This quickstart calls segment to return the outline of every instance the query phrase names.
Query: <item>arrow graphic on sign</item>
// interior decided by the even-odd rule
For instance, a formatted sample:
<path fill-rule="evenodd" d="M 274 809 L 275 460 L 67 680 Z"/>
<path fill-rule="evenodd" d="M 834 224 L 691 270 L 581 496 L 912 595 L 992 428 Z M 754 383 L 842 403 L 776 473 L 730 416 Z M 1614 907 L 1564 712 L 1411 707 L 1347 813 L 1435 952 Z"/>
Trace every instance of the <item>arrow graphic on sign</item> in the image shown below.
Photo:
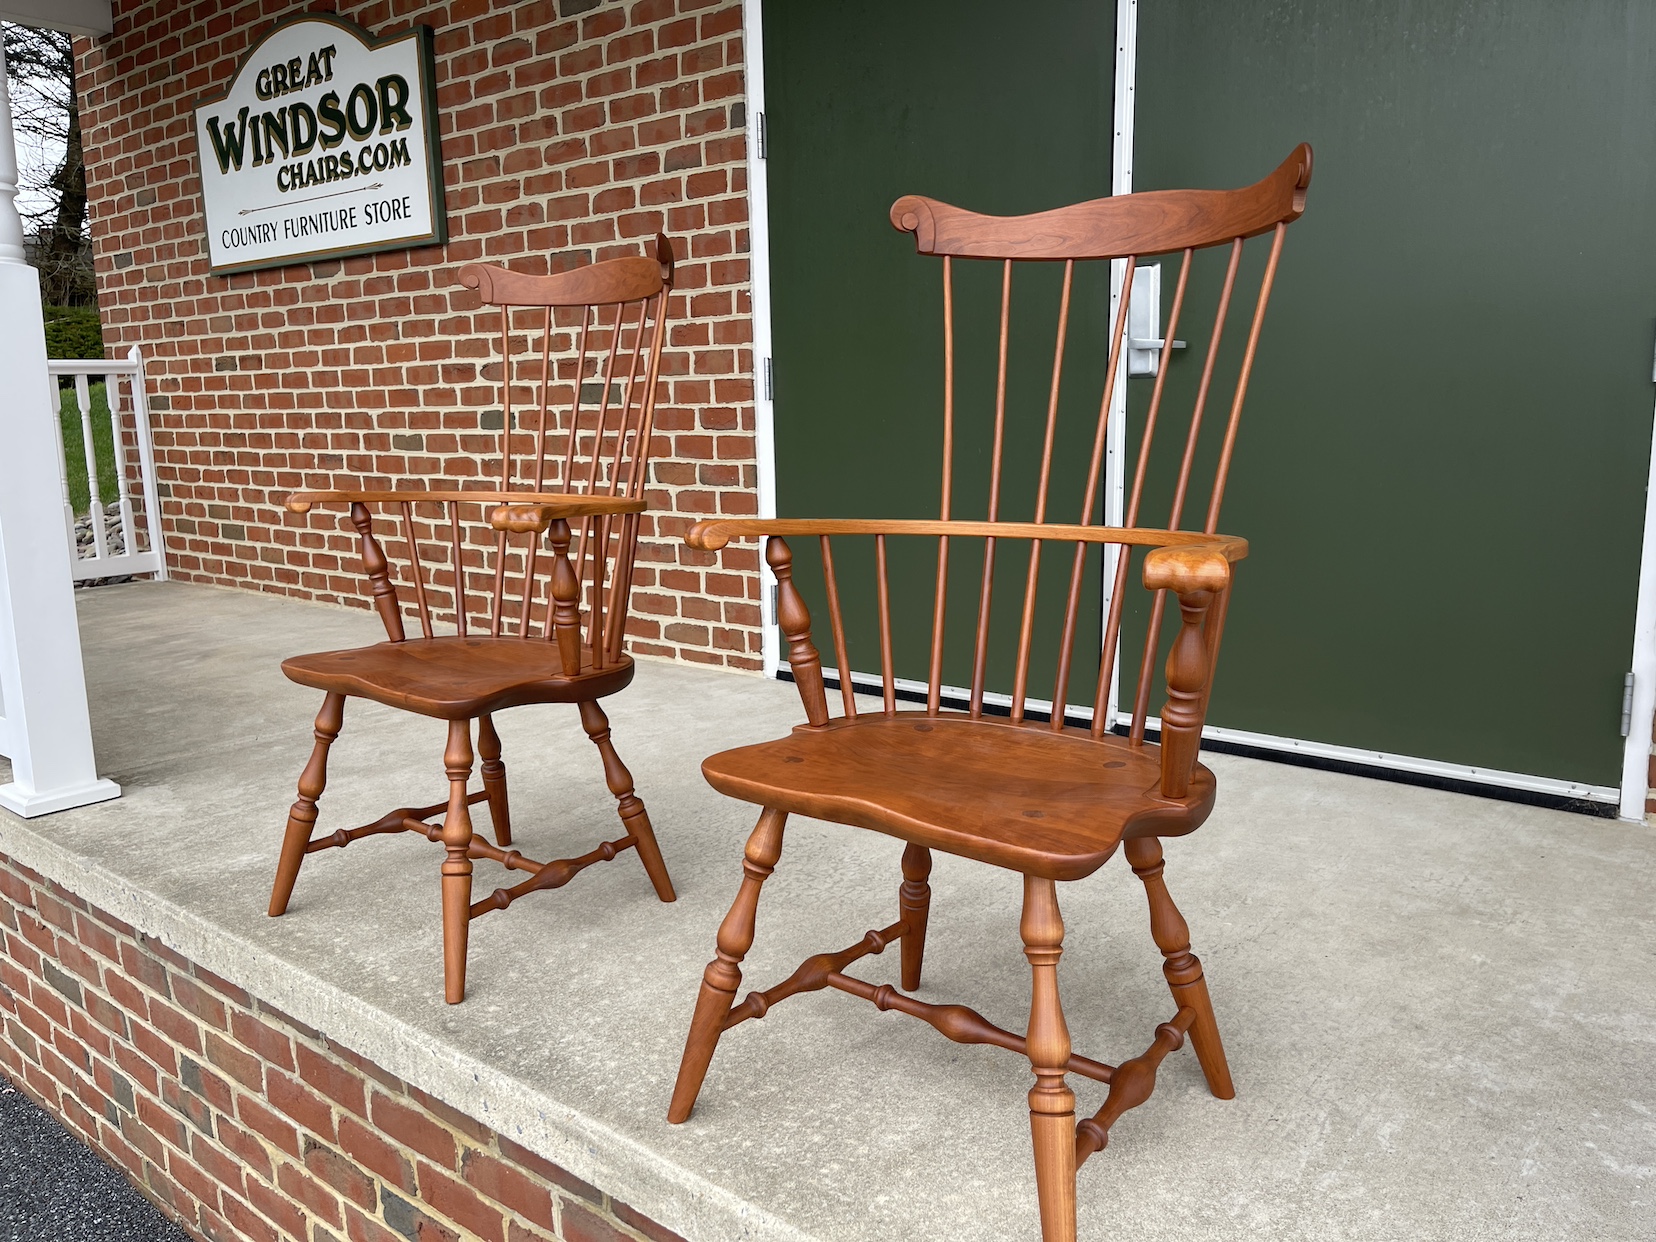
<path fill-rule="evenodd" d="M 351 194 L 382 189 L 385 184 L 381 182 L 345 190 L 322 194 L 303 199 L 286 201 L 261 207 L 241 209 L 237 214 L 242 216 L 285 207 Z"/>

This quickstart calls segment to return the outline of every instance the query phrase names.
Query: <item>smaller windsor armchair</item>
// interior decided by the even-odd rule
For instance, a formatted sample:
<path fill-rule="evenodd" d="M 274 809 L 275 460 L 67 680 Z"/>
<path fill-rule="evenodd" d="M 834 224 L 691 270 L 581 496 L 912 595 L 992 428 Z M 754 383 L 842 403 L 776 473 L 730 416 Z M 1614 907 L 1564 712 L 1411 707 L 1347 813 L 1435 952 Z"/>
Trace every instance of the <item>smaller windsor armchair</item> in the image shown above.
<path fill-rule="evenodd" d="M 763 808 L 745 850 L 743 878 L 702 981 L 669 1110 L 673 1124 L 689 1119 L 722 1035 L 797 994 L 830 987 L 921 1020 L 956 1042 L 993 1044 L 1027 1056 L 1036 1080 L 1029 1097 L 1037 1194 L 1044 1242 L 1075 1242 L 1076 1169 L 1105 1145 L 1116 1119 L 1151 1096 L 1160 1062 L 1189 1038 L 1212 1094 L 1232 1099 L 1234 1089 L 1202 968 L 1163 879 L 1162 838 L 1194 832 L 1214 808 L 1215 777 L 1196 760 L 1236 563 L 1247 554 L 1245 541 L 1217 533 L 1220 508 L 1259 334 L 1287 226 L 1302 214 L 1311 171 L 1311 148 L 1301 145 L 1266 179 L 1239 190 L 1142 192 L 1015 218 L 988 217 L 912 195 L 893 204 L 891 222 L 942 261 L 944 344 L 942 509 L 940 520 L 755 519 L 698 521 L 686 537 L 694 547 L 717 551 L 735 537 L 762 536 L 778 585 L 778 620 L 807 719 L 786 738 L 713 755 L 702 768 L 714 789 Z M 1195 253 L 1211 246 L 1229 251 L 1165 529 L 1137 528 L 1169 367 L 1158 366 L 1119 528 L 1095 524 L 1112 405 L 1139 256 L 1182 255 L 1165 338 L 1178 332 Z M 841 951 L 813 956 L 781 983 L 736 1000 L 763 884 L 778 863 L 791 813 L 877 831 L 903 840 L 897 921 Z M 1151 931 L 1176 1008 L 1144 1053 L 1113 1066 L 1073 1053 L 1060 1001 L 1057 972 L 1064 932 L 1055 885 L 1091 876 L 1120 848 L 1147 891 Z M 1004 1030 L 963 1005 L 927 1003 L 904 994 L 921 986 L 933 849 L 1023 874 L 1021 936 L 1034 981 L 1026 1036 Z M 1123 261 L 1125 272 L 1108 355 L 1077 524 L 1048 522 L 1048 501 L 1075 266 L 1087 260 Z M 1008 339 L 1014 265 L 1022 260 L 1064 264 L 1033 522 L 1007 521 L 1001 512 L 1004 445 L 1018 415 L 1008 409 Z M 998 260 L 1001 267 L 998 365 L 986 521 L 959 520 L 951 511 L 956 437 L 954 265 L 959 260 Z M 901 537 L 938 540 L 925 706 L 899 711 L 886 544 Z M 1246 239 L 1271 236 L 1245 347 L 1218 371 L 1236 376 L 1220 444 L 1203 528 L 1180 528 L 1217 367 Z M 858 711 L 832 541 L 873 537 L 882 711 Z M 996 558 L 1021 544 L 1029 547 L 1006 716 L 986 712 L 986 675 Z M 1113 546 L 1116 556 L 1090 714 L 1071 722 L 1066 700 L 1076 649 L 1087 559 Z M 1115 733 L 1109 698 L 1132 554 L 1140 548 L 1150 621 L 1126 735 Z M 972 671 L 970 689 L 942 686 L 951 544 L 982 547 L 982 575 L 969 581 L 978 623 L 964 649 Z M 1057 680 L 1048 703 L 1031 698 L 1030 675 L 1043 547 L 1057 549 L 1068 594 L 1056 643 Z M 789 536 L 818 540 L 843 715 L 832 718 L 808 609 L 795 578 Z M 1167 593 L 1177 597 L 1178 624 L 1167 656 L 1159 745 L 1146 737 L 1154 669 Z M 845 973 L 853 963 L 900 941 L 900 990 Z M 1108 1084 L 1102 1108 L 1077 1124 L 1069 1073 Z"/>
<path fill-rule="evenodd" d="M 622 257 L 547 276 L 524 275 L 486 264 L 462 267 L 459 281 L 500 311 L 500 489 L 295 492 L 286 507 L 301 515 L 317 505 L 344 504 L 360 541 L 362 563 L 388 640 L 374 646 L 293 657 L 282 664 L 287 678 L 326 694 L 315 724 L 315 744 L 286 827 L 269 908 L 272 917 L 284 914 L 306 856 L 377 834 L 415 832 L 444 847 L 440 881 L 446 1002 L 464 999 L 469 922 L 536 890 L 560 888 L 586 867 L 634 848 L 661 902 L 676 899 L 648 814 L 615 747 L 599 700 L 629 685 L 635 667 L 624 646 L 673 267 L 671 243 L 658 234 L 655 256 Z M 596 747 L 626 833 L 576 858 L 537 863 L 513 849 L 506 771 L 493 713 L 529 703 L 575 703 L 584 730 Z M 341 732 L 345 700 L 353 695 L 447 722 L 446 801 L 396 809 L 366 825 L 313 837 L 331 746 Z M 528 878 L 472 901 L 473 861 L 490 860 Z M 374 529 L 374 505 L 395 506 L 407 563 L 394 567 Z M 398 575 L 412 592 L 421 637 L 408 638 Z M 474 833 L 469 807 L 487 801 L 495 843 Z M 471 791 L 474 723 L 483 789 Z"/>

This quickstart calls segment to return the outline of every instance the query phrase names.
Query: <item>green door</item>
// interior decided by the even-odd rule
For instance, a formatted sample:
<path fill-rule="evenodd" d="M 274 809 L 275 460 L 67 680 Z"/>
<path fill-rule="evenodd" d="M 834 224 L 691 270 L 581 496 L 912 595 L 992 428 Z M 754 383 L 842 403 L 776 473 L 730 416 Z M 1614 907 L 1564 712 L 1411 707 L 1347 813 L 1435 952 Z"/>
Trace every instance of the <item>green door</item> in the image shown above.
<path fill-rule="evenodd" d="M 1621 692 L 1630 657 L 1652 427 L 1652 320 L 1656 313 L 1656 7 L 1600 0 L 1350 4 L 1342 0 L 1140 0 L 1134 188 L 1233 185 L 1257 176 L 1301 139 L 1314 145 L 1316 166 L 1305 219 L 1290 230 L 1220 527 L 1252 540 L 1231 616 L 1210 722 L 1247 730 L 1604 785 L 1619 784 Z"/>
<path fill-rule="evenodd" d="M 1652 413 L 1651 356 L 1656 287 L 1656 10 L 1599 0 L 1353 5 L 1334 0 L 1140 0 L 1138 21 L 1135 187 L 1234 186 L 1258 178 L 1303 139 L 1317 149 L 1308 213 L 1289 233 L 1220 526 L 1253 541 L 1234 602 L 1210 722 L 1233 729 L 1605 786 L 1619 783 L 1621 690 L 1630 657 Z M 763 6 L 778 513 L 933 517 L 937 511 L 942 366 L 939 269 L 886 221 L 891 201 L 913 191 L 993 213 L 1018 213 L 1109 193 L 1115 5 L 1065 0 L 1022 6 L 908 1 Z M 894 551 L 897 673 L 922 678 L 931 568 Z M 848 547 L 841 567 L 854 669 L 874 670 L 872 565 Z M 1073 342 L 1104 340 L 1107 289 L 1078 287 Z M 994 274 L 977 265 L 956 290 L 992 318 L 960 329 L 993 335 Z M 1041 375 L 1038 322 L 1012 346 L 1012 388 Z M 991 347 L 962 358 L 961 399 L 993 387 Z M 1009 468 L 1005 516 L 1028 516 L 1033 473 Z M 1170 393 L 1201 363 L 1195 348 L 1171 356 Z M 1015 596 L 1023 565 L 1007 562 L 997 599 Z M 1053 301 L 1037 283 L 1015 290 L 1014 303 Z M 962 492 L 957 517 L 981 513 L 981 493 Z M 987 446 L 964 443 L 963 482 Z M 945 680 L 966 680 L 961 654 L 951 649 Z M 1131 382 L 1129 425 L 1150 384 Z M 972 627 L 971 609 L 950 617 L 951 634 Z M 991 664 L 990 686 L 1005 689 L 1007 668 Z"/>
<path fill-rule="evenodd" d="M 995 214 L 1015 214 L 1109 194 L 1112 152 L 1114 9 L 1095 0 L 1061 0 L 1009 10 L 986 0 L 854 0 L 837 4 L 767 3 L 763 8 L 778 513 L 783 516 L 937 517 L 939 512 L 943 368 L 940 261 L 916 256 L 912 237 L 894 231 L 887 214 L 898 196 L 915 192 Z M 1009 355 L 1009 427 L 1001 516 L 1032 517 L 1061 274 L 1057 265 L 1018 278 Z M 957 442 L 954 516 L 983 517 L 987 493 L 1000 272 L 997 264 L 957 264 Z M 1071 329 L 1054 495 L 1082 494 L 1072 475 L 1084 469 L 1105 361 L 1087 345 L 1107 339 L 1108 271 L 1101 263 L 1076 278 Z M 894 661 L 899 678 L 926 679 L 936 544 L 892 542 Z M 835 548 L 854 670 L 879 670 L 872 549 L 866 540 Z M 955 549 L 944 681 L 957 686 L 969 683 L 980 546 Z M 988 685 L 1009 691 L 1025 565 L 1022 549 L 999 557 Z M 799 579 L 816 618 L 826 663 L 833 663 L 813 547 L 795 540 Z M 1047 567 L 1040 612 L 1044 632 L 1056 632 L 1066 574 Z M 1032 663 L 1032 695 L 1051 693 L 1056 652 Z M 1097 649 L 1097 573 L 1091 568 L 1083 613 Z M 1090 702 L 1096 661 L 1072 678 L 1072 694 Z"/>

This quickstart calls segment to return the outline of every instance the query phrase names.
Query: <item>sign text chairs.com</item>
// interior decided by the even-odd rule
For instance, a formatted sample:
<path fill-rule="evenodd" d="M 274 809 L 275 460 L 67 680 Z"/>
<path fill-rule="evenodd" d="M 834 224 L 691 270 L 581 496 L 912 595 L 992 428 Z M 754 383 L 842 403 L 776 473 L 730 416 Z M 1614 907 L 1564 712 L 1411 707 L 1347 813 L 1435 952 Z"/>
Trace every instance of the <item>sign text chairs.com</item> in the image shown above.
<path fill-rule="evenodd" d="M 893 204 L 891 221 L 943 264 L 945 363 L 941 520 L 708 520 L 686 536 L 693 546 L 715 551 L 740 536 L 767 536 L 766 559 L 779 580 L 779 623 L 807 718 L 788 738 L 713 755 L 702 768 L 715 789 L 764 808 L 746 847 L 739 894 L 718 932 L 716 956 L 706 968 L 670 1107 L 669 1121 L 688 1119 L 722 1034 L 798 993 L 830 987 L 919 1018 L 957 1042 L 994 1044 L 1027 1055 L 1036 1078 L 1029 1100 L 1042 1231 L 1046 1242 L 1074 1242 L 1076 1167 L 1106 1144 L 1112 1123 L 1151 1095 L 1159 1062 L 1189 1037 L 1212 1093 L 1230 1099 L 1234 1091 L 1200 962 L 1163 880 L 1162 837 L 1189 834 L 1206 820 L 1214 804 L 1215 780 L 1197 757 L 1232 581 L 1246 542 L 1217 534 L 1220 508 L 1260 329 L 1287 226 L 1302 214 L 1312 153 L 1302 144 L 1265 180 L 1236 191 L 1157 191 L 1110 198 L 1022 217 L 992 218 L 912 195 Z M 1109 420 L 1138 255 L 1182 254 L 1165 340 L 1179 331 L 1195 251 L 1224 246 L 1229 253 L 1164 529 L 1137 528 L 1168 371 L 1165 350 L 1145 416 L 1122 527 L 1096 525 Z M 778 862 L 790 813 L 875 830 L 903 839 L 897 921 L 839 952 L 810 957 L 785 981 L 736 1001 L 743 959 L 753 942 L 760 889 Z M 1064 938 L 1055 883 L 1084 879 L 1120 848 L 1147 889 L 1152 933 L 1176 1007 L 1144 1052 L 1114 1067 L 1072 1052 L 1056 975 Z M 921 982 L 934 848 L 1023 873 L 1021 936 L 1034 979 L 1027 1035 L 1000 1029 L 966 1006 L 924 1003 L 906 995 Z M 1033 523 L 1000 517 L 1006 441 L 1009 320 L 1014 266 L 1023 261 L 1062 263 L 1063 275 Z M 1075 266 L 1090 259 L 1126 261 L 1076 524 L 1048 522 L 1048 501 Z M 1001 262 L 998 365 L 986 521 L 960 520 L 953 511 L 956 417 L 955 263 L 973 258 Z M 898 710 L 887 543 L 934 538 L 938 546 L 925 706 Z M 858 712 L 832 541 L 852 537 L 873 538 L 883 703 L 878 713 Z M 1029 547 L 1008 715 L 985 714 L 985 687 L 997 549 L 1007 544 Z M 951 545 L 981 546 L 982 573 L 966 583 L 978 603 L 967 711 L 943 705 Z M 1089 724 L 1068 724 L 1066 708 L 1090 555 L 1117 548 Z M 1127 736 L 1110 731 L 1107 707 L 1132 553 L 1143 547 L 1142 582 L 1154 595 Z M 817 540 L 844 714 L 830 717 L 825 680 L 805 601 L 794 579 L 789 537 Z M 1064 595 L 1050 713 L 1031 714 L 1029 685 L 1043 552 L 1049 548 Z M 1271 239 L 1244 346 L 1225 397 L 1213 383 L 1246 239 L 1262 235 Z M 1208 503 L 1200 531 L 1180 530 L 1205 416 L 1226 403 Z M 1166 664 L 1159 746 L 1145 732 L 1166 593 L 1176 596 L 1179 621 Z M 901 991 L 844 973 L 858 959 L 900 942 Z M 1077 1125 L 1070 1073 L 1109 1085 L 1102 1107 Z"/>
<path fill-rule="evenodd" d="M 269 907 L 271 916 L 284 914 L 305 856 L 376 834 L 414 832 L 442 845 L 441 884 L 446 1001 L 463 1000 L 469 921 L 533 891 L 560 887 L 590 864 L 635 848 L 661 901 L 674 901 L 675 893 L 643 803 L 614 747 L 600 699 L 629 685 L 635 665 L 623 649 L 674 259 L 667 238 L 657 237 L 655 257 L 614 258 L 553 276 L 530 276 L 483 264 L 462 268 L 460 280 L 500 311 L 501 464 L 499 490 L 299 492 L 287 505 L 300 514 L 319 504 L 344 503 L 360 539 L 363 566 L 389 640 L 375 646 L 294 657 L 282 665 L 290 680 L 325 692 L 313 749 L 290 814 Z M 507 780 L 493 713 L 527 703 L 573 703 L 599 755 L 626 832 L 579 857 L 539 864 L 512 849 Z M 446 802 L 394 809 L 370 824 L 313 837 L 330 746 L 341 731 L 345 699 L 354 695 L 448 722 Z M 405 605 L 369 508 L 375 504 L 393 507 L 421 637 L 407 637 Z M 472 874 L 474 859 L 488 859 L 528 878 L 473 901 Z M 487 801 L 496 843 L 474 834 L 469 807 Z M 471 792 L 474 721 L 484 789 Z"/>

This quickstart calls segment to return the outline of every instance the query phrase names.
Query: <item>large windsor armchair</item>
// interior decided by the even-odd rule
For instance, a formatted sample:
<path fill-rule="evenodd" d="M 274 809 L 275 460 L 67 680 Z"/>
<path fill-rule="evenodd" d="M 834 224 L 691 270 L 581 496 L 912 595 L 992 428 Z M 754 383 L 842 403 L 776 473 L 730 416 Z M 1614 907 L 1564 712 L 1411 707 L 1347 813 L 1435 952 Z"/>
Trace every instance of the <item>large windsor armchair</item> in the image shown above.
<path fill-rule="evenodd" d="M 1037 1080 L 1029 1098 L 1042 1232 L 1047 1242 L 1073 1242 L 1076 1228 L 1076 1168 L 1105 1145 L 1113 1122 L 1151 1095 L 1159 1062 L 1189 1037 L 1213 1095 L 1235 1094 L 1201 966 L 1163 880 L 1162 837 L 1188 834 L 1204 822 L 1215 803 L 1215 777 L 1196 760 L 1233 576 L 1247 544 L 1216 531 L 1244 397 L 1286 227 L 1301 214 L 1311 169 L 1311 150 L 1302 144 L 1265 180 L 1236 191 L 1166 191 L 1121 196 L 1017 218 L 990 218 L 920 197 L 901 197 L 890 210 L 895 228 L 914 234 L 919 253 L 942 257 L 945 358 L 942 506 L 939 521 L 821 520 L 708 520 L 687 534 L 692 546 L 715 551 L 740 536 L 767 536 L 766 559 L 778 579 L 779 623 L 808 721 L 786 738 L 713 755 L 702 768 L 715 789 L 764 808 L 745 849 L 744 878 L 704 975 L 670 1107 L 670 1122 L 689 1118 L 721 1035 L 798 993 L 831 987 L 922 1020 L 956 1042 L 993 1044 L 1027 1055 Z M 1165 529 L 1137 528 L 1169 370 L 1164 352 L 1142 427 L 1122 528 L 1096 525 L 1112 399 L 1119 378 L 1137 255 L 1182 254 L 1165 338 L 1179 331 L 1195 251 L 1222 245 L 1229 254 Z M 760 888 L 778 862 L 790 813 L 875 830 L 903 840 L 897 921 L 842 951 L 809 957 L 787 980 L 736 1003 L 742 960 L 753 944 Z M 1177 1008 L 1145 1052 L 1114 1067 L 1073 1053 L 1056 982 L 1063 934 L 1055 883 L 1091 876 L 1121 847 L 1148 892 L 1151 931 Z M 965 1006 L 928 1004 L 903 994 L 920 986 L 930 896 L 932 849 L 1023 873 L 1021 936 L 1034 979 L 1027 1036 L 1001 1029 Z M 1123 260 L 1125 269 L 1077 524 L 1048 522 L 1048 492 L 1075 265 L 1085 260 Z M 1063 279 L 1033 523 L 1001 519 L 1003 449 L 1016 417 L 1007 410 L 1008 333 L 1013 269 L 1018 261 L 1061 262 Z M 956 447 L 954 262 L 960 258 L 1002 261 L 998 365 L 986 521 L 959 520 L 952 511 Z M 924 707 L 898 710 L 887 543 L 901 538 L 936 538 L 938 550 Z M 873 537 L 882 704 L 877 713 L 857 709 L 832 543 L 840 537 Z M 1008 543 L 1029 546 L 1010 697 L 1004 717 L 986 711 L 986 674 L 996 553 Z M 982 576 L 967 578 L 978 612 L 963 710 L 947 710 L 943 674 L 951 541 L 982 543 Z M 1089 558 L 1112 546 L 1116 552 L 1090 723 L 1070 724 L 1067 703 Z M 1143 548 L 1142 583 L 1153 595 L 1129 729 L 1120 737 L 1107 709 L 1132 555 Z M 1042 550 L 1049 547 L 1068 581 L 1050 709 L 1032 706 L 1030 675 Z M 787 538 L 817 541 L 843 714 L 831 718 L 823 669 Z M 1206 411 L 1219 402 L 1214 376 L 1235 366 L 1228 418 L 1208 423 L 1223 434 L 1202 529 L 1180 530 Z M 1241 357 L 1216 368 L 1246 239 L 1269 234 L 1270 246 Z M 1167 660 L 1159 746 L 1145 736 L 1164 601 L 1173 593 L 1179 618 Z M 852 963 L 900 941 L 900 990 L 845 974 Z M 1102 1108 L 1077 1126 L 1069 1073 L 1109 1084 Z"/>
<path fill-rule="evenodd" d="M 269 907 L 271 917 L 284 914 L 306 856 L 377 834 L 415 832 L 444 847 L 440 879 L 446 1001 L 457 1004 L 464 997 L 469 923 L 533 891 L 561 887 L 587 866 L 635 848 L 660 900 L 676 899 L 649 817 L 613 744 L 600 700 L 630 684 L 635 666 L 624 645 L 673 266 L 669 239 L 658 235 L 654 257 L 620 257 L 551 276 L 526 275 L 483 264 L 464 267 L 459 280 L 500 311 L 499 380 L 501 411 L 499 490 L 299 491 L 286 504 L 297 514 L 327 504 L 347 504 L 386 643 L 295 657 L 282 664 L 289 679 L 326 694 L 315 725 L 315 746 L 290 813 Z M 528 703 L 573 703 L 598 753 L 626 833 L 579 857 L 539 863 L 508 847 L 512 844 L 506 773 L 493 713 Z M 313 837 L 330 747 L 341 731 L 345 699 L 353 695 L 447 722 L 446 801 L 394 809 L 372 823 Z M 472 871 L 474 859 L 491 860 L 528 878 L 473 902 Z M 375 529 L 370 505 L 393 508 L 406 562 L 393 566 Z M 487 801 L 495 843 L 474 834 L 469 807 Z M 483 789 L 470 791 L 475 723 Z M 407 637 L 406 594 L 411 592 L 421 637 Z"/>

